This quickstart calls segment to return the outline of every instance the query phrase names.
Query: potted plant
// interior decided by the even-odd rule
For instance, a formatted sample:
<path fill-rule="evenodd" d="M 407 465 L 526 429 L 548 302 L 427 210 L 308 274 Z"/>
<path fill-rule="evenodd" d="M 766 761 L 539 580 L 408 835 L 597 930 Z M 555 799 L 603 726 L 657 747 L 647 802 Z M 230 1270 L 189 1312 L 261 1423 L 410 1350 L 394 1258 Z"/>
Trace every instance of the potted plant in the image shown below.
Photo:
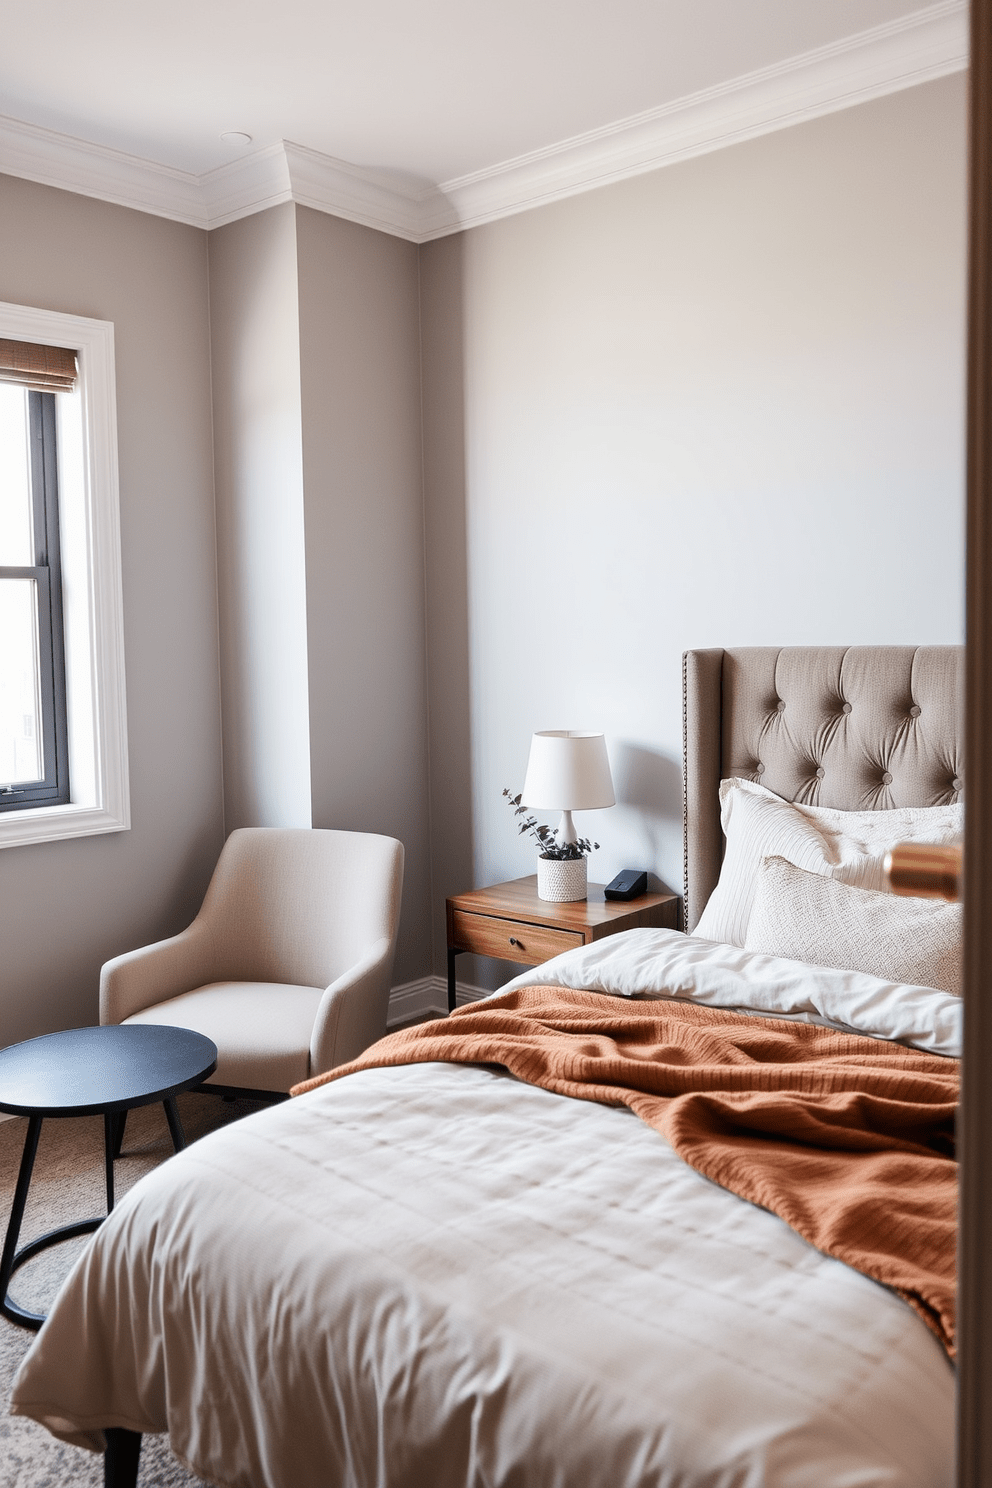
<path fill-rule="evenodd" d="M 524 820 L 518 824 L 518 834 L 532 836 L 539 849 L 537 864 L 538 897 L 550 902 L 571 902 L 585 899 L 587 895 L 587 854 L 600 846 L 586 837 L 564 842 L 559 841 L 552 828 L 527 815 L 527 808 L 521 804 L 522 793 L 512 795 L 508 788 L 502 793 L 518 817 L 523 816 Z"/>

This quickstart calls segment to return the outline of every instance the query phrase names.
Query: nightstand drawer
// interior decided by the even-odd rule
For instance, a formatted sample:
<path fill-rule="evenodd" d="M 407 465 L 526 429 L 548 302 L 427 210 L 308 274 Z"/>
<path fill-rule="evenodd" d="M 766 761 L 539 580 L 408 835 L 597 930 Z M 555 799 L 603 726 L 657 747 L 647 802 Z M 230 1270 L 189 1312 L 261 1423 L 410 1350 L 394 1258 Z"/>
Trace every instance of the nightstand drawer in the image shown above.
<path fill-rule="evenodd" d="M 500 918 L 473 914 L 455 910 L 451 915 L 449 943 L 461 950 L 529 965 L 535 965 L 564 951 L 583 944 L 583 935 Z"/>

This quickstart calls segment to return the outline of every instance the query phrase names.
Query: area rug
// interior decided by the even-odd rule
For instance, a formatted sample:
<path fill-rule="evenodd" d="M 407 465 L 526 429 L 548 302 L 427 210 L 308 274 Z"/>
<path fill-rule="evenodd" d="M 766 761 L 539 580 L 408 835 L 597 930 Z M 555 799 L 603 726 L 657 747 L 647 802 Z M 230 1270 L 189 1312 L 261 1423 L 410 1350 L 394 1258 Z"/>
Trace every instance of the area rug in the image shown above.
<path fill-rule="evenodd" d="M 64 1223 L 105 1213 L 102 1117 L 45 1121 L 19 1244 Z M 7 1414 L 13 1378 L 35 1335 L 0 1317 L 0 1482 L 4 1488 L 102 1488 L 103 1457 L 59 1442 L 36 1423 Z M 130 1112 L 121 1156 L 115 1164 L 115 1184 L 118 1198 L 173 1151 L 164 1112 L 161 1104 Z M 10 1290 L 15 1301 L 32 1310 L 46 1312 L 60 1284 L 88 1237 L 52 1247 L 16 1273 Z M 138 1478 L 139 1488 L 198 1488 L 201 1482 L 173 1457 L 166 1436 L 144 1436 Z M 178 1097 L 178 1107 L 188 1142 L 212 1129 L 259 1108 L 257 1102 L 227 1102 L 215 1096 L 188 1094 Z M 0 1121 L 0 1238 L 4 1233 L 14 1190 L 26 1126 L 23 1119 Z"/>

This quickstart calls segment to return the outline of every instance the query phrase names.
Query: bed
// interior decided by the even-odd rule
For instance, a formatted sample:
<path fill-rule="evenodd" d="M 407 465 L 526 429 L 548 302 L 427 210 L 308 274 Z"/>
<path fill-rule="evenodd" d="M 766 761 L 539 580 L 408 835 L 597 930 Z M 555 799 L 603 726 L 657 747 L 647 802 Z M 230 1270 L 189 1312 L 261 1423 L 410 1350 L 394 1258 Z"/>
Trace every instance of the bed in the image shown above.
<path fill-rule="evenodd" d="M 833 1488 L 917 1488 L 952 1479 L 954 1370 L 938 1334 L 894 1291 L 811 1245 L 776 1214 L 736 1196 L 681 1160 L 659 1131 L 623 1104 L 572 1098 L 513 1076 L 501 1063 L 430 1061 L 369 1066 L 217 1132 L 160 1166 L 123 1200 L 72 1271 L 16 1380 L 12 1408 L 94 1452 L 112 1442 L 123 1482 L 131 1433 L 168 1432 L 179 1459 L 220 1488 L 309 1488 L 318 1484 L 621 1488 Z M 733 780 L 742 818 L 768 795 L 803 812 L 871 812 L 875 847 L 886 821 L 944 841 L 960 828 L 960 653 L 956 648 L 709 649 L 685 655 L 686 934 L 638 930 L 566 954 L 516 979 L 492 1001 L 497 1014 L 547 987 L 606 1008 L 728 1009 L 742 1026 L 851 1030 L 949 1069 L 960 1046 L 960 1000 L 952 987 L 815 964 L 701 935 L 722 880 L 721 781 Z M 821 873 L 835 891 L 874 894 L 856 875 Z M 925 922 L 903 941 L 940 939 Z"/>

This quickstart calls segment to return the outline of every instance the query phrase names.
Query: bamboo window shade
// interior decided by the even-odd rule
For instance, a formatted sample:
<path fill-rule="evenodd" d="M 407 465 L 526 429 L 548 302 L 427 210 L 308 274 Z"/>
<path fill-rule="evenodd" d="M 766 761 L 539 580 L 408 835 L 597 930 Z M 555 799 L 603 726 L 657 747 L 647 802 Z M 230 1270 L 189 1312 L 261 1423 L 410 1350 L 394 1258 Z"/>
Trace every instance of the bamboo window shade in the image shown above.
<path fill-rule="evenodd" d="M 77 376 L 76 350 L 28 342 L 0 339 L 0 383 L 12 383 L 42 391 L 73 391 Z"/>

